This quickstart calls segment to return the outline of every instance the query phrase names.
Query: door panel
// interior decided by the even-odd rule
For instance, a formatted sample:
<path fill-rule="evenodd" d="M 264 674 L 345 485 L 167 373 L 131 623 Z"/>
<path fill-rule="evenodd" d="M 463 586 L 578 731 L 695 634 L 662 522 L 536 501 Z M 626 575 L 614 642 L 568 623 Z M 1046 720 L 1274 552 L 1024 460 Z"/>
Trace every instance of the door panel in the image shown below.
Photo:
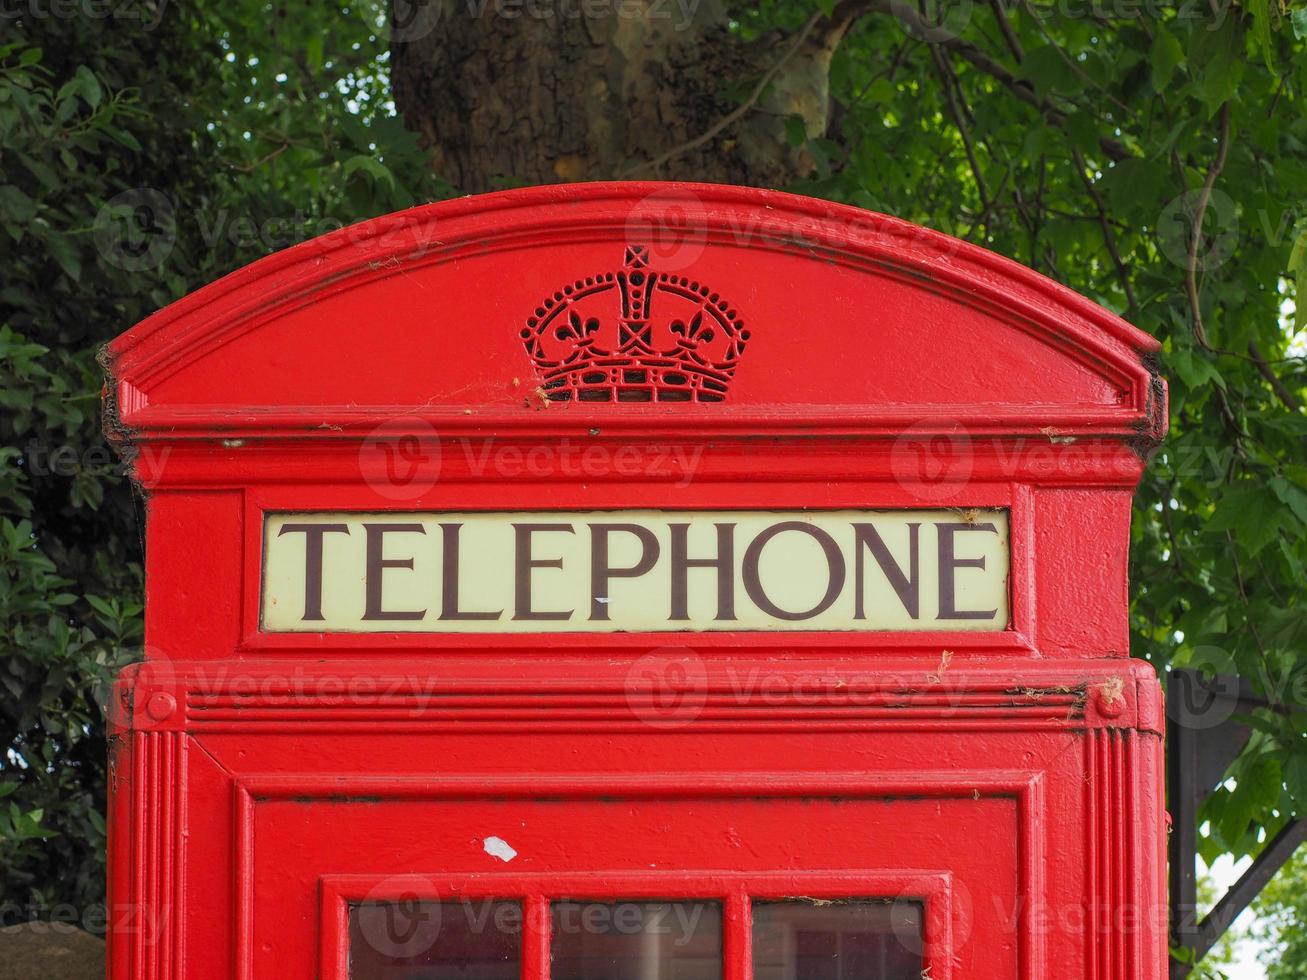
<path fill-rule="evenodd" d="M 359 907 L 389 902 L 472 903 L 474 920 L 487 899 L 523 903 L 522 976 L 544 980 L 551 960 L 557 980 L 711 980 L 712 930 L 689 936 L 697 956 L 663 955 L 637 933 L 632 944 L 599 928 L 580 938 L 558 932 L 561 911 L 626 904 L 645 909 L 690 901 L 725 909 L 722 977 L 749 977 L 749 948 L 760 954 L 752 974 L 763 980 L 786 980 L 797 962 L 824 967 L 875 962 L 882 972 L 813 973 L 834 980 L 896 980 L 913 957 L 932 978 L 983 976 L 997 980 L 1017 977 L 1017 934 L 1002 912 L 1018 907 L 1018 854 L 1023 831 L 1016 798 L 1003 794 L 915 799 L 875 794 L 873 783 L 842 795 L 711 795 L 687 785 L 675 798 L 611 797 L 601 799 L 496 797 L 489 778 L 487 798 L 393 799 L 347 797 L 262 799 L 255 805 L 250 829 L 254 840 L 252 895 L 278 895 L 252 908 L 254 976 L 312 976 L 318 963 L 326 980 L 350 978 L 350 942 L 361 934 Z M 377 965 L 358 953 L 353 980 L 424 980 L 435 973 L 376 973 Z M 466 931 L 460 924 L 431 955 L 454 957 Z M 920 909 L 920 947 L 912 930 L 907 907 Z M 893 909 L 908 928 L 901 936 L 889 931 Z M 483 980 L 501 972 L 439 974 Z M 989 937 L 983 944 L 965 942 L 973 930 Z M 878 920 L 867 912 L 878 906 L 888 909 Z M 459 909 L 452 921 L 466 921 L 470 913 Z M 831 904 L 856 899 L 868 906 Z M 545 910 L 533 921 L 532 904 Z"/>

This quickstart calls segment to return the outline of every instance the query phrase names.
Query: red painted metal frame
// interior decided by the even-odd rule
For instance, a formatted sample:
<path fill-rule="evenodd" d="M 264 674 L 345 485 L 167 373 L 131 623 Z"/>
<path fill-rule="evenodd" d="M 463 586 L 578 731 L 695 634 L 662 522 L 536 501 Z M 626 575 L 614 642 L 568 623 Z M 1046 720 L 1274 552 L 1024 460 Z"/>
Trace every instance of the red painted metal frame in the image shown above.
<path fill-rule="evenodd" d="M 725 980 L 746 980 L 751 976 L 752 916 L 751 900 L 782 900 L 801 896 L 806 899 L 837 900 L 859 895 L 892 896 L 907 901 L 923 901 L 923 972 L 935 978 L 954 980 L 949 953 L 953 928 L 952 877 L 949 873 L 850 869 L 839 873 L 781 872 L 762 875 L 725 871 L 704 874 L 660 873 L 597 876 L 548 874 L 445 877 L 416 875 L 398 878 L 338 875 L 321 878 L 320 971 L 321 980 L 348 980 L 348 945 L 340 941 L 347 933 L 350 904 L 405 900 L 444 899 L 521 898 L 524 908 L 523 957 L 532 959 L 532 968 L 547 976 L 550 948 L 548 902 L 559 897 L 586 901 L 659 900 L 674 894 L 678 899 L 719 900 L 723 907 Z"/>
<path fill-rule="evenodd" d="M 867 895 L 869 889 L 925 889 L 930 977 L 1157 980 L 1166 975 L 1160 693 L 1150 668 L 1127 659 L 1127 551 L 1131 494 L 1166 416 L 1154 341 L 1080 297 L 998 256 L 890 218 L 773 192 L 690 185 L 602 184 L 525 190 L 433 205 L 343 230 L 256 263 L 160 312 L 108 347 L 107 431 L 122 444 L 147 498 L 147 661 L 123 675 L 115 705 L 110 813 L 111 977 L 153 980 L 344 976 L 342 905 L 420 875 L 437 894 L 523 896 L 537 926 L 546 925 L 545 895 L 725 899 L 728 979 L 747 977 L 747 894 Z M 1011 628 L 1001 633 L 417 634 L 269 634 L 258 629 L 263 514 L 278 511 L 633 509 L 1008 508 L 1011 525 Z M 752 333 L 723 403 L 544 404 L 518 330 L 538 300 L 576 277 L 619 264 L 624 246 L 649 241 L 651 270 L 689 275 L 729 297 Z M 382 461 L 368 449 L 378 435 L 418 437 L 439 475 L 405 494 L 388 493 Z M 506 461 L 576 449 L 606 462 L 589 472 L 475 464 L 485 450 Z M 481 851 L 478 838 L 503 827 L 520 856 L 507 865 Z M 548 976 L 548 949 L 535 930 L 522 971 L 527 980 Z"/>

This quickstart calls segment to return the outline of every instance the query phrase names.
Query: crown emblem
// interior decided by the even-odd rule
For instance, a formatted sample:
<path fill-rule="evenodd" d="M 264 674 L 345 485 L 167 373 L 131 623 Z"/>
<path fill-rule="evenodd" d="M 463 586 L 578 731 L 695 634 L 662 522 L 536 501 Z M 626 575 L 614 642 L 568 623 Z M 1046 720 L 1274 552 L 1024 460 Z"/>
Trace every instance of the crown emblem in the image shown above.
<path fill-rule="evenodd" d="M 545 396 L 552 401 L 607 402 L 723 402 L 749 335 L 729 302 L 706 286 L 682 276 L 648 270 L 646 246 L 627 245 L 622 269 L 576 280 L 545 299 L 528 318 L 520 336 L 543 378 Z"/>

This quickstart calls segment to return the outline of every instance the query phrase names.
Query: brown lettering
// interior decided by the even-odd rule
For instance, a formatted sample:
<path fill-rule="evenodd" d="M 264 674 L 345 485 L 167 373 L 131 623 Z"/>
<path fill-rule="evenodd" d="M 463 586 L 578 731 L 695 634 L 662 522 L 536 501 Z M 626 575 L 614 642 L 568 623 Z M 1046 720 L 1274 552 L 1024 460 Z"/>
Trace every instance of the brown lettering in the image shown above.
<path fill-rule="evenodd" d="M 305 581 L 305 599 L 303 621 L 322 621 L 324 617 L 322 611 L 324 535 L 328 533 L 350 533 L 348 525 L 341 523 L 319 524 L 295 523 L 283 525 L 277 537 L 290 533 L 304 533 L 306 550 Z"/>
<path fill-rule="evenodd" d="M 919 618 L 919 523 L 908 523 L 910 546 L 909 573 L 906 577 L 872 524 L 854 523 L 855 543 L 855 619 L 865 619 L 864 571 L 864 548 L 869 549 L 906 610 L 914 620 Z"/>
<path fill-rule="evenodd" d="M 459 610 L 460 542 L 461 523 L 440 523 L 442 534 L 442 605 L 439 619 L 469 621 L 498 620 L 504 611 L 463 611 Z"/>
<path fill-rule="evenodd" d="M 608 607 L 609 587 L 612 578 L 634 578 L 645 574 L 653 567 L 659 556 L 660 546 L 654 533 L 641 525 L 627 523 L 605 524 L 591 524 L 591 620 L 610 620 Z M 641 543 L 642 549 L 641 556 L 634 566 L 616 569 L 611 567 L 609 552 L 609 535 L 619 531 L 635 535 Z"/>
<path fill-rule="evenodd" d="M 810 619 L 827 610 L 836 600 L 843 588 L 846 575 L 845 562 L 837 544 L 825 531 L 810 524 L 798 521 L 785 521 L 771 526 L 759 533 L 746 550 L 742 569 L 744 584 L 751 599 L 759 609 L 776 618 L 791 621 Z M 814 538 L 823 550 L 828 568 L 828 588 L 822 599 L 811 609 L 799 612 L 791 612 L 778 607 L 766 594 L 760 579 L 760 555 L 765 546 L 773 537 L 788 531 L 802 532 Z"/>
<path fill-rule="evenodd" d="M 383 557 L 384 547 L 384 535 L 388 533 L 426 533 L 423 525 L 416 523 L 386 524 L 365 524 L 366 544 L 365 609 L 363 620 L 399 621 L 420 620 L 426 616 L 426 610 L 412 611 L 384 610 L 383 605 L 383 573 L 386 568 L 414 568 L 414 559 L 387 559 Z"/>
<path fill-rule="evenodd" d="M 688 558 L 688 523 L 670 523 L 671 565 L 671 599 L 669 619 L 673 621 L 688 621 L 688 569 L 693 568 L 714 568 L 717 573 L 717 621 L 731 621 L 736 620 L 734 586 L 734 537 L 735 523 L 717 523 L 717 558 Z"/>
<path fill-rule="evenodd" d="M 561 611 L 537 611 L 532 609 L 531 588 L 531 574 L 534 569 L 550 567 L 562 569 L 563 559 L 539 559 L 532 557 L 533 535 L 537 532 L 560 532 L 575 533 L 573 524 L 524 524 L 514 523 L 515 535 L 515 605 L 514 620 L 569 620 L 575 610 Z"/>
<path fill-rule="evenodd" d="M 955 533 L 965 531 L 985 531 L 997 533 L 995 525 L 991 523 L 972 524 L 966 523 L 941 523 L 937 525 L 938 537 L 939 619 L 954 619 L 971 620 L 992 619 L 997 615 L 997 611 L 960 610 L 956 609 L 956 592 L 955 569 L 964 567 L 985 568 L 984 557 L 962 559 L 955 556 Z"/>

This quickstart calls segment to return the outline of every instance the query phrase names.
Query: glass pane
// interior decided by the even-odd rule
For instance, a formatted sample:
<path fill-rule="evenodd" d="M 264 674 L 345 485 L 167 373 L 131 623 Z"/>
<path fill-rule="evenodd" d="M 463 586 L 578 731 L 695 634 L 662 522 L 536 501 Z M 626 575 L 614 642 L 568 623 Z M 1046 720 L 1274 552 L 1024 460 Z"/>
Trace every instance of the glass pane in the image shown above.
<path fill-rule="evenodd" d="M 755 980 L 920 980 L 923 974 L 922 907 L 920 903 L 860 900 L 829 903 L 809 901 L 755 902 L 753 906 L 753 971 Z"/>
<path fill-rule="evenodd" d="M 520 972 L 522 921 L 521 903 L 483 899 L 470 899 L 456 902 L 432 902 L 413 900 L 355 905 L 350 910 L 350 980 L 518 980 Z"/>
<path fill-rule="evenodd" d="M 648 902 L 634 901 L 609 903 L 560 901 L 552 905 L 552 980 L 719 980 L 722 976 L 722 914 L 719 902 Z"/>

